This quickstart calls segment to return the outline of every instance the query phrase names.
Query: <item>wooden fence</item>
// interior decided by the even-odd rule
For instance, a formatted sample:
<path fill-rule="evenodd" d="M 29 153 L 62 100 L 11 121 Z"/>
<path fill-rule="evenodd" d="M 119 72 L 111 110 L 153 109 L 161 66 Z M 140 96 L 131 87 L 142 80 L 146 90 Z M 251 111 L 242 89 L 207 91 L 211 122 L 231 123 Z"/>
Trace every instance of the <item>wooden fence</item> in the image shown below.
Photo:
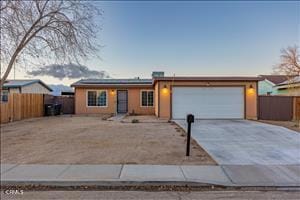
<path fill-rule="evenodd" d="M 40 117 L 44 115 L 44 111 L 43 94 L 9 94 L 8 101 L 6 102 L 1 102 L 1 111 L 0 109 L 1 117 L 0 122 L 2 123 L 6 123 L 11 121 L 15 121 L 23 119 L 36 117 Z"/>
<path fill-rule="evenodd" d="M 264 120 L 270 120 L 287 121 L 296 120 L 300 119 L 300 97 L 286 96 L 259 96 L 258 102 L 259 106 L 259 109 L 258 118 Z"/>

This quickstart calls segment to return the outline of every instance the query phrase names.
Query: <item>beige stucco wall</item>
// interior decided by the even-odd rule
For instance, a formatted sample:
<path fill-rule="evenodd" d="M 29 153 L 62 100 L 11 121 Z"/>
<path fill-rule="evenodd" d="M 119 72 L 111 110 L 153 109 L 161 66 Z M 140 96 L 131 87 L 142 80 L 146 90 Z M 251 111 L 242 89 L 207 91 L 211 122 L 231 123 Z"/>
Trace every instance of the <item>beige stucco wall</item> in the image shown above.
<path fill-rule="evenodd" d="M 108 91 L 107 95 L 108 93 L 107 106 L 105 107 L 88 107 L 87 104 L 87 91 L 92 90 L 98 90 L 94 88 L 92 89 L 75 88 L 75 114 L 94 114 L 101 113 L 115 113 L 115 91 L 113 94 L 111 89 L 103 89 Z"/>
<path fill-rule="evenodd" d="M 144 90 L 154 90 L 151 88 L 147 88 L 149 89 L 128 89 L 128 111 L 129 113 L 133 113 L 133 112 L 137 114 L 150 115 L 154 115 L 155 113 L 155 96 L 154 99 L 154 105 L 151 107 L 142 107 L 141 104 L 141 91 Z"/>
<path fill-rule="evenodd" d="M 160 86 L 159 95 L 159 106 L 157 114 L 160 118 L 165 118 L 170 119 L 171 117 L 171 103 L 172 87 L 175 86 L 202 86 L 206 87 L 215 86 L 244 86 L 245 88 L 245 111 L 246 119 L 257 119 L 257 82 L 253 81 L 254 82 L 234 82 L 222 81 L 224 82 L 218 81 L 184 81 L 174 81 L 171 88 L 171 81 L 159 81 Z M 163 89 L 165 85 L 166 85 L 168 89 L 166 90 Z M 252 85 L 254 89 L 250 89 L 250 85 Z M 157 81 L 155 87 L 157 87 L 158 83 Z"/>
<path fill-rule="evenodd" d="M 116 113 L 117 93 L 117 89 L 115 88 L 95 88 L 91 89 L 87 88 L 75 88 L 75 113 L 78 114 L 86 114 L 107 113 Z M 130 113 L 134 112 L 136 114 L 154 115 L 155 111 L 154 110 L 154 106 L 152 107 L 141 107 L 140 102 L 140 94 L 141 90 L 150 90 L 153 88 L 149 87 L 151 88 L 138 88 L 120 89 L 123 90 L 127 90 L 128 92 L 128 112 Z M 107 107 L 88 107 L 87 104 L 87 91 L 89 91 L 90 90 L 107 90 L 108 98 L 108 103 Z"/>
<path fill-rule="evenodd" d="M 171 119 L 171 96 L 172 92 L 171 81 L 160 81 L 155 83 L 154 90 L 154 107 L 141 107 L 141 90 L 151 90 L 151 87 L 145 88 L 128 88 L 128 108 L 128 112 L 130 113 L 143 114 L 147 115 L 154 114 L 160 118 L 164 118 Z M 87 88 L 75 88 L 75 114 L 112 113 L 116 113 L 116 88 L 105 88 L 108 92 L 108 107 L 87 107 L 87 90 L 97 90 L 102 88 L 95 88 L 91 89 Z M 257 82 L 232 82 L 210 81 L 208 86 L 241 86 L 245 87 L 245 111 L 246 119 L 257 119 Z M 173 81 L 172 86 L 202 86 L 207 87 L 208 81 L 191 81 L 187 82 L 179 81 Z M 250 85 L 252 85 L 254 89 L 250 89 Z M 167 90 L 163 88 L 167 85 Z"/>
<path fill-rule="evenodd" d="M 25 86 L 21 88 L 21 93 L 30 93 L 45 94 L 50 94 L 51 92 L 49 90 L 39 83 L 35 83 L 33 84 L 32 84 Z"/>

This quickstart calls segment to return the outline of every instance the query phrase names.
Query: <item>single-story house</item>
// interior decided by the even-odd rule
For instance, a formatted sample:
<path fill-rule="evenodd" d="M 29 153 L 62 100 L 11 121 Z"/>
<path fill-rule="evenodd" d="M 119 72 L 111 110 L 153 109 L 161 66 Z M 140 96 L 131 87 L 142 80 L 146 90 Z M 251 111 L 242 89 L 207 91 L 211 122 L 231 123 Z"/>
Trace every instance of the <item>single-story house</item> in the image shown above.
<path fill-rule="evenodd" d="M 52 92 L 52 89 L 47 85 L 45 83 L 38 79 L 26 79 L 22 80 L 6 80 L 3 86 L 3 90 L 7 90 L 10 93 L 31 93 L 44 94 L 48 94 Z"/>
<path fill-rule="evenodd" d="M 7 102 L 8 94 L 17 93 L 27 93 L 46 94 L 50 94 L 52 91 L 52 89 L 47 85 L 45 83 L 38 79 L 26 79 L 22 80 L 18 79 L 19 80 L 9 80 L 5 81 L 5 82 L 2 89 L 1 100 L 5 102 L 6 100 Z"/>
<path fill-rule="evenodd" d="M 260 75 L 258 76 L 262 78 L 262 80 L 258 82 L 258 94 L 261 95 L 278 95 L 278 90 L 276 87 L 276 85 L 284 82 L 288 80 L 289 77 L 285 75 Z"/>
<path fill-rule="evenodd" d="M 153 73 L 152 79 L 91 79 L 81 80 L 70 85 L 75 88 L 75 114 L 105 113 L 121 113 L 155 115 L 160 118 L 173 119 L 185 119 L 186 115 L 190 113 L 194 114 L 197 119 L 257 119 L 257 109 L 258 81 L 262 79 L 258 77 L 177 77 L 165 77 L 163 73 Z"/>
<path fill-rule="evenodd" d="M 276 87 L 275 87 L 278 92 L 277 93 L 278 95 L 293 96 L 300 96 L 300 76 L 297 76 L 293 78 L 285 81 L 276 85 Z"/>

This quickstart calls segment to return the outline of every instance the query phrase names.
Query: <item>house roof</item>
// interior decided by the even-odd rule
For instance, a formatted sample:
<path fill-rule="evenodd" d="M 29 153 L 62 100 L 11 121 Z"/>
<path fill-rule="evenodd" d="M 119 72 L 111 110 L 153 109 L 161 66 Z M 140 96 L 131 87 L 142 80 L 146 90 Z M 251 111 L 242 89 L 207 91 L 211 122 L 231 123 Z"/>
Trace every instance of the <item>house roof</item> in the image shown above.
<path fill-rule="evenodd" d="M 4 89 L 11 88 L 18 88 L 22 87 L 36 83 L 40 83 L 42 85 L 50 91 L 52 91 L 52 89 L 47 85 L 45 83 L 38 79 L 22 79 L 24 80 L 18 79 L 20 80 L 9 80 L 5 81 L 4 85 L 3 86 Z"/>
<path fill-rule="evenodd" d="M 265 79 L 271 82 L 275 85 L 276 85 L 283 82 L 288 80 L 288 76 L 284 75 L 261 75 L 258 77 L 262 77 L 264 81 Z"/>
<path fill-rule="evenodd" d="M 76 82 L 71 85 L 72 87 L 83 86 L 87 86 L 100 85 L 104 86 L 111 85 L 115 86 L 120 85 L 126 85 L 130 86 L 141 85 L 152 85 L 152 79 L 141 79 L 135 78 L 133 79 L 86 79 L 80 80 Z"/>
<path fill-rule="evenodd" d="M 172 80 L 181 81 L 256 81 L 263 80 L 259 77 L 224 77 L 221 76 L 217 77 L 212 77 L 206 76 L 201 77 L 197 76 L 199 77 L 155 77 L 152 79 L 136 79 L 138 78 L 132 79 L 86 79 L 80 80 L 76 82 L 71 85 L 72 87 L 89 86 L 100 86 L 98 85 L 105 86 L 150 86 L 154 84 L 155 82 L 160 81 L 174 81 Z"/>
<path fill-rule="evenodd" d="M 276 85 L 279 86 L 291 84 L 295 84 L 300 83 L 300 76 L 297 76 L 289 80 L 284 81 Z"/>

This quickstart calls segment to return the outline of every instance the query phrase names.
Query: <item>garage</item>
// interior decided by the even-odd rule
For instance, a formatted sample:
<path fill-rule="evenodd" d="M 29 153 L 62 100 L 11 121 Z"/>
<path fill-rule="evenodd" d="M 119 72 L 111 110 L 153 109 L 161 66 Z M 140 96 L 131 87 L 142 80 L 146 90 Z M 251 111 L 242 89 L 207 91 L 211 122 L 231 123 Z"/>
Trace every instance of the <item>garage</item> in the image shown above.
<path fill-rule="evenodd" d="M 198 119 L 243 119 L 245 116 L 245 108 L 244 87 L 225 87 L 227 86 L 219 87 L 177 87 L 172 88 L 172 119 L 185 119 L 187 114 L 192 113 Z"/>

